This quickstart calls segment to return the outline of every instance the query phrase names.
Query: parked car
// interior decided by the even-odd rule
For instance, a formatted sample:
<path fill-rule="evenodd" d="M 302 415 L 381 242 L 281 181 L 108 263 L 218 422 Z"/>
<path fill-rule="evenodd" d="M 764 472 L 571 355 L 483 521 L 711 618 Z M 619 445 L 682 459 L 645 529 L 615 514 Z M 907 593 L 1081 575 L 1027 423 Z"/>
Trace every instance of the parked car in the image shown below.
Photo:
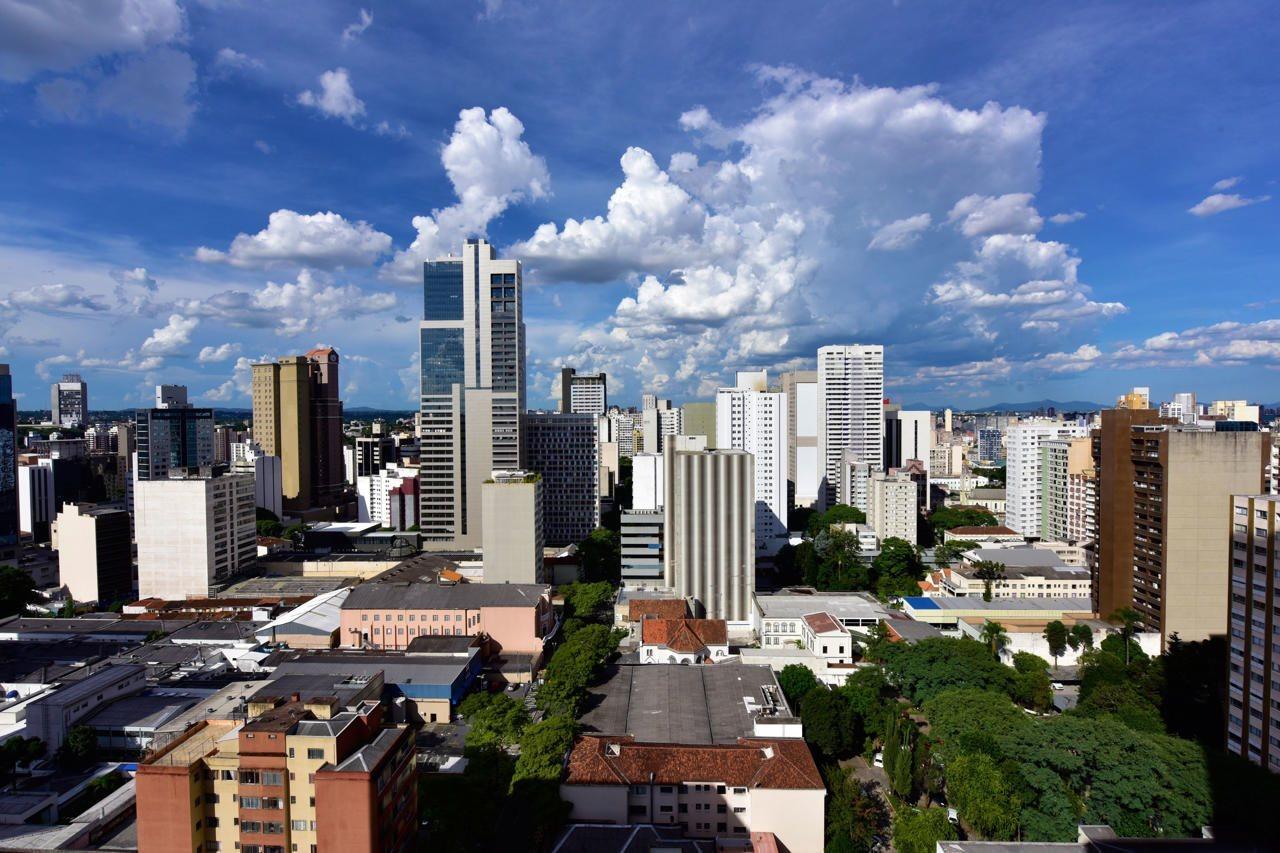
<path fill-rule="evenodd" d="M 879 752 L 876 752 L 873 758 L 873 766 L 880 768 L 884 768 L 884 764 L 883 751 Z"/>

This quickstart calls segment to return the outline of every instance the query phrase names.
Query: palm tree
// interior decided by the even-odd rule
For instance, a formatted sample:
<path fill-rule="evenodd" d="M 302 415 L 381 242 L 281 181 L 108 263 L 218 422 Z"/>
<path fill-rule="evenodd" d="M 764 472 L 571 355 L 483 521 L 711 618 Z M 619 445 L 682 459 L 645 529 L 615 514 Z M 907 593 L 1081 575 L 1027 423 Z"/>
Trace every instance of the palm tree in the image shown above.
<path fill-rule="evenodd" d="M 984 582 L 983 600 L 989 603 L 992 599 L 992 591 L 993 581 L 1001 581 L 1005 579 L 1005 564 L 988 560 L 981 560 L 974 563 L 974 577 Z"/>
<path fill-rule="evenodd" d="M 1110 617 L 1110 621 L 1120 623 L 1122 640 L 1124 644 L 1126 667 L 1130 662 L 1130 641 L 1135 631 L 1136 625 L 1141 622 L 1141 615 L 1131 607 L 1126 607 L 1116 610 Z"/>
<path fill-rule="evenodd" d="M 1007 645 L 1009 637 L 1005 628 L 998 622 L 990 621 L 985 622 L 980 632 L 980 638 L 990 649 L 994 657 L 999 660 L 1001 650 Z"/>

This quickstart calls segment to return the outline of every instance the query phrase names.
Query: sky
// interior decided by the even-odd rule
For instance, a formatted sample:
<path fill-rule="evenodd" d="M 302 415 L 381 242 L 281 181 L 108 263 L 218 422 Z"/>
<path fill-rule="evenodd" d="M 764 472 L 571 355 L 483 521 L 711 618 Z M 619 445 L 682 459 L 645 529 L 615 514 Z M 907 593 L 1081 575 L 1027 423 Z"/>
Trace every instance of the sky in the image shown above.
<path fill-rule="evenodd" d="M 186 384 L 199 404 L 247 408 L 251 363 L 327 345 L 340 351 L 346 405 L 414 409 L 418 389 L 417 324 L 422 318 L 421 260 L 457 252 L 466 236 L 483 236 L 525 264 L 529 405 L 552 406 L 560 366 L 608 372 L 611 402 L 636 405 L 643 390 L 680 401 L 708 399 L 740 369 L 811 369 L 819 345 L 884 343 L 887 394 L 902 402 L 961 407 L 1046 398 L 1108 402 L 1133 385 L 1150 386 L 1157 400 L 1188 389 L 1204 399 L 1280 400 L 1280 61 L 1280 17 L 1269 2 L 829 2 L 579 3 L 526 0 L 277 0 L 0 0 L 0 360 L 9 362 L 22 409 L 47 405 L 49 381 L 79 371 L 96 409 L 144 405 L 158 382 Z"/>

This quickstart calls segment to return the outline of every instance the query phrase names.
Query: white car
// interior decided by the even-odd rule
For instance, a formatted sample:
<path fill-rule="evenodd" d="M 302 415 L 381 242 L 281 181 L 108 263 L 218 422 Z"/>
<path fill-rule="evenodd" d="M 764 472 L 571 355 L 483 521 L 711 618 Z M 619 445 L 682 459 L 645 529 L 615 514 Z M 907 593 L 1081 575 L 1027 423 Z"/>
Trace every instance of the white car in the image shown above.
<path fill-rule="evenodd" d="M 1064 689 L 1064 684 L 1057 682 L 1051 682 L 1051 688 L 1056 691 L 1060 691 Z"/>
<path fill-rule="evenodd" d="M 873 758 L 873 766 L 879 768 L 883 768 L 884 766 L 883 752 L 876 752 Z"/>

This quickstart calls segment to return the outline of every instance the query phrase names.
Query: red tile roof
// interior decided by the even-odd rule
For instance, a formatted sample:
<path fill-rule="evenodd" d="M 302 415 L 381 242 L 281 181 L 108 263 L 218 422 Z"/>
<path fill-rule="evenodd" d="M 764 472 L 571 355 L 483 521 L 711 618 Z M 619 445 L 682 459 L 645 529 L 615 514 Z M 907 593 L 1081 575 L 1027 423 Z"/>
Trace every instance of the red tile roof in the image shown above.
<path fill-rule="evenodd" d="M 946 532 L 952 535 L 959 536 L 975 536 L 992 535 L 1007 536 L 1011 535 L 1016 536 L 1021 534 L 1006 526 L 1000 525 L 993 526 L 966 526 L 953 528 Z"/>
<path fill-rule="evenodd" d="M 727 645 L 727 623 L 723 620 L 646 618 L 641 621 L 642 642 L 647 645 L 661 645 L 678 652 L 696 652 L 713 645 Z"/>
<path fill-rule="evenodd" d="M 844 632 L 843 627 L 829 614 L 825 612 L 818 612 L 803 616 L 804 620 L 814 632 L 819 634 L 831 632 Z"/>
<path fill-rule="evenodd" d="M 823 781 L 807 745 L 800 739 L 764 739 L 740 738 L 737 744 L 707 745 L 652 744 L 635 742 L 630 737 L 579 736 L 569 756 L 565 784 L 590 785 L 677 784 L 689 782 L 718 782 L 729 786 L 777 789 L 823 789 Z"/>
<path fill-rule="evenodd" d="M 632 599 L 629 603 L 628 621 L 637 622 L 647 617 L 670 619 L 685 618 L 688 614 L 687 605 L 685 599 L 667 599 L 645 598 L 641 599 Z"/>

